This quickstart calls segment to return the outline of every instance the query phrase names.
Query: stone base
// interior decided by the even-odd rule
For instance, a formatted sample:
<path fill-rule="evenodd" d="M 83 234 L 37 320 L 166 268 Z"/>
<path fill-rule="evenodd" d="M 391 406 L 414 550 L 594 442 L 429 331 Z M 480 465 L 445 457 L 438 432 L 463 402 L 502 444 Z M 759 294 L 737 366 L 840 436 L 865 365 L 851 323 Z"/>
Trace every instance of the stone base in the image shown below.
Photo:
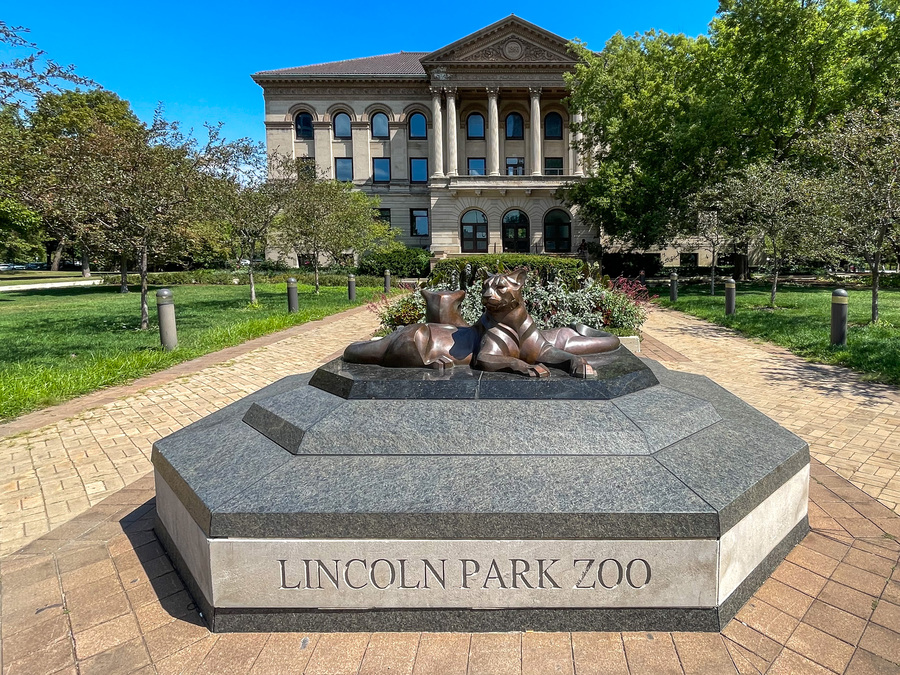
<path fill-rule="evenodd" d="M 809 460 L 807 444 L 705 378 L 672 372 L 652 362 L 642 362 L 623 349 L 616 370 L 628 384 L 583 389 L 603 398 L 577 396 L 578 381 L 559 381 L 554 399 L 412 399 L 409 382 L 398 373 L 399 400 L 380 387 L 374 399 L 354 399 L 355 381 L 373 382 L 368 373 L 331 366 L 325 385 L 345 398 L 308 384 L 308 376 L 289 377 L 158 442 L 154 447 L 159 534 L 214 631 L 537 630 L 720 630 L 807 531 Z M 492 418 L 501 425 L 498 434 L 485 433 Z"/>

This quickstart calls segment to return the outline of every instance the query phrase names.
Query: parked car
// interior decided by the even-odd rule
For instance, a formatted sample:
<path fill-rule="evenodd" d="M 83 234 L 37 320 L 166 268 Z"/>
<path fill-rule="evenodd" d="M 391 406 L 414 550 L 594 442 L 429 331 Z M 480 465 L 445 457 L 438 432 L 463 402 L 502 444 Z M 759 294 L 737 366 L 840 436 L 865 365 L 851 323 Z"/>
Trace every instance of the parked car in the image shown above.
<path fill-rule="evenodd" d="M 22 264 L 13 264 L 11 267 L 12 270 L 25 270 L 26 266 Z"/>
<path fill-rule="evenodd" d="M 33 262 L 25 265 L 25 269 L 30 270 L 48 270 L 48 265 L 44 262 Z"/>
<path fill-rule="evenodd" d="M 5 271 L 12 270 L 12 264 L 6 263 L 0 263 L 0 271 Z"/>

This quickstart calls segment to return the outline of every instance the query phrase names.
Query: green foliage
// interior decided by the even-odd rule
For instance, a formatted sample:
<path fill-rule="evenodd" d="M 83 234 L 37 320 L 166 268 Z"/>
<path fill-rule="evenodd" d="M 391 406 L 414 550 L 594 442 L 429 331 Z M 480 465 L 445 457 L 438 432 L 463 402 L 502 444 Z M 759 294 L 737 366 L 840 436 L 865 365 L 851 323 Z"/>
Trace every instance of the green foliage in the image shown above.
<path fill-rule="evenodd" d="M 452 277 L 458 278 L 464 274 L 468 265 L 471 272 L 471 277 L 478 276 L 480 270 L 492 273 L 511 270 L 517 267 L 525 267 L 543 279 L 553 279 L 559 276 L 569 279 L 573 279 L 583 272 L 584 263 L 578 258 L 561 258 L 539 255 L 517 254 L 485 255 L 457 256 L 441 260 L 436 263 L 430 279 L 436 282 L 450 282 Z"/>
<path fill-rule="evenodd" d="M 238 270 L 202 269 L 185 271 L 153 272 L 147 274 L 149 284 L 162 286 L 183 285 L 249 285 L 250 281 L 248 272 L 245 268 Z M 267 269 L 261 266 L 253 273 L 257 283 L 284 284 L 288 278 L 296 278 L 299 284 L 315 285 L 315 275 L 303 270 L 275 269 Z M 332 287 L 347 287 L 347 274 L 319 274 L 319 282 L 321 286 Z M 383 287 L 383 277 L 365 276 L 357 276 L 357 287 Z M 119 285 L 120 275 L 107 275 L 102 278 L 107 285 Z M 128 284 L 140 284 L 140 275 L 128 274 Z M 392 284 L 397 285 L 397 279 L 392 279 Z"/>
<path fill-rule="evenodd" d="M 184 361 L 285 328 L 321 318 L 353 306 L 343 288 L 324 288 L 318 296 L 308 284 L 299 286 L 299 314 L 287 314 L 284 285 L 259 284 L 259 306 L 248 310 L 246 289 L 221 286 L 184 286 L 174 290 L 179 342 L 179 348 L 169 353 L 160 349 L 158 332 L 140 330 L 137 309 L 141 298 L 135 293 L 123 295 L 109 286 L 2 293 L 3 307 L 0 323 L 0 421 L 107 386 L 121 384 Z M 358 286 L 358 306 L 381 294 L 381 288 Z"/>
<path fill-rule="evenodd" d="M 621 279 L 611 282 L 608 277 L 595 278 L 593 274 L 577 275 L 575 283 L 561 275 L 543 282 L 538 273 L 531 272 L 523 291 L 526 308 L 540 329 L 564 327 L 576 322 L 622 334 L 636 334 L 646 319 L 646 306 L 647 296 L 645 288 Z M 384 301 L 374 308 L 385 330 L 392 330 L 400 326 L 425 321 L 425 304 L 420 291 L 416 292 L 393 301 Z M 474 325 L 484 311 L 481 302 L 482 282 L 477 278 L 466 290 L 466 295 L 460 306 L 460 313 L 470 325 Z M 448 290 L 449 284 L 437 283 L 431 287 L 436 290 Z"/>
<path fill-rule="evenodd" d="M 848 344 L 845 349 L 830 346 L 830 326 L 831 288 L 783 287 L 779 294 L 779 307 L 773 310 L 768 304 L 769 289 L 762 285 L 738 284 L 736 300 L 737 314 L 725 317 L 723 296 L 711 297 L 703 286 L 683 286 L 679 288 L 679 299 L 673 307 L 666 294 L 655 301 L 660 304 L 735 330 L 748 337 L 763 339 L 782 346 L 811 361 L 845 366 L 866 374 L 868 379 L 900 385 L 900 291 L 882 291 L 882 320 L 875 324 L 869 323 L 868 290 L 849 290 L 849 321 Z"/>
<path fill-rule="evenodd" d="M 384 269 L 390 270 L 392 277 L 422 277 L 428 275 L 430 255 L 426 250 L 419 248 L 408 248 L 404 247 L 399 249 L 393 249 L 380 252 L 370 252 L 363 255 L 359 263 L 359 273 L 376 276 L 384 273 Z"/>

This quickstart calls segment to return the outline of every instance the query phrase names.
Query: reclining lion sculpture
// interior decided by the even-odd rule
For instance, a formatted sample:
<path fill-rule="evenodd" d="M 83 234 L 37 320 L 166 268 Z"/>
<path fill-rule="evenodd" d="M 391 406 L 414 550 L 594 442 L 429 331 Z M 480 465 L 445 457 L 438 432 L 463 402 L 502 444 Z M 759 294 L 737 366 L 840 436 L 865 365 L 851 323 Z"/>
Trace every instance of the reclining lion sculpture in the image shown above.
<path fill-rule="evenodd" d="M 465 292 L 426 294 L 427 319 L 438 319 L 433 322 L 402 326 L 380 340 L 353 343 L 346 348 L 342 358 L 349 363 L 374 364 L 389 367 L 425 367 L 441 370 L 458 365 L 468 365 L 474 369 L 492 372 L 511 372 L 533 377 L 549 377 L 548 367 L 566 370 L 572 376 L 582 378 L 596 378 L 596 370 L 590 357 L 617 349 L 621 344 L 617 336 L 578 324 L 571 327 L 540 331 L 525 308 L 521 292 L 526 279 L 526 270 L 518 269 L 512 272 L 490 275 L 483 284 L 482 301 L 485 311 L 475 326 L 465 326 L 457 310 Z"/>

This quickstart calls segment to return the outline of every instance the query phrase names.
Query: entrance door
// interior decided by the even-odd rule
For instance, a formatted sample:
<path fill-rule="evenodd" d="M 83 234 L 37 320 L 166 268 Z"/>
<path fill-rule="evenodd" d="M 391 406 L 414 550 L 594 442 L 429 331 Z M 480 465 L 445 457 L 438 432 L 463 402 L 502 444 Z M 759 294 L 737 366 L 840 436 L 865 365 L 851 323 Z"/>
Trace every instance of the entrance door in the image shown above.
<path fill-rule="evenodd" d="M 505 214 L 502 225 L 503 231 L 503 252 L 528 253 L 530 250 L 530 235 L 529 220 L 526 214 L 519 210 L 511 210 Z"/>

